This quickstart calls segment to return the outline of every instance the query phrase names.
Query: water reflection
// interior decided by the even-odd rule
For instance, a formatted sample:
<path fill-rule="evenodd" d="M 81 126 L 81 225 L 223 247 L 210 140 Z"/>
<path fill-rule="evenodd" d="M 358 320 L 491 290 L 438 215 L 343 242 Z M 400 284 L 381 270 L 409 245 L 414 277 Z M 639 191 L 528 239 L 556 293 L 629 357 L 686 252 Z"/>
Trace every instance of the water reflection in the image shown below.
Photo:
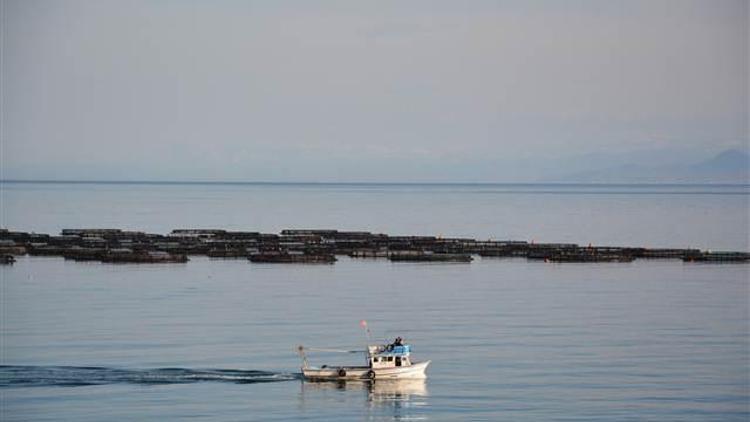
<path fill-rule="evenodd" d="M 355 380 L 343 381 L 303 381 L 300 398 L 302 407 L 305 407 L 305 402 L 333 400 L 338 402 L 364 399 L 362 403 L 369 411 L 369 417 L 373 419 L 412 420 L 427 420 L 426 409 L 428 394 L 425 379 L 414 379 L 412 380 L 392 380 L 360 381 Z"/>

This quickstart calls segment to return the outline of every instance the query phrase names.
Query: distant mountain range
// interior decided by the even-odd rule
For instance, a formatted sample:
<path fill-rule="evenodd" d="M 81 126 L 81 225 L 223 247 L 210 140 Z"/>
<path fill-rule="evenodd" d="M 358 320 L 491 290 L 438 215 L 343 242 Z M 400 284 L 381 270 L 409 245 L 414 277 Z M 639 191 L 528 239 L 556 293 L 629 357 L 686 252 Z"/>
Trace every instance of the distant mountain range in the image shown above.
<path fill-rule="evenodd" d="M 631 163 L 601 169 L 573 172 L 563 175 L 560 181 L 569 182 L 602 183 L 663 183 L 667 182 L 680 183 L 750 183 L 750 157 L 747 152 L 736 149 L 730 149 L 722 152 L 713 157 L 702 161 L 686 164 L 668 164 L 662 165 Z"/>

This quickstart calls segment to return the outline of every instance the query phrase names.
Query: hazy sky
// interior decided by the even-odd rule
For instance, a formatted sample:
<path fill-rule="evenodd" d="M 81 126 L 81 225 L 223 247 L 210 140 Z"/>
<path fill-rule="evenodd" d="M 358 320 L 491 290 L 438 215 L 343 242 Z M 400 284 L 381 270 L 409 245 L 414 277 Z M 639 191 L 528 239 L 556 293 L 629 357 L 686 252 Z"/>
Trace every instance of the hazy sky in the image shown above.
<path fill-rule="evenodd" d="M 109 179 L 322 181 L 527 180 L 560 158 L 656 149 L 680 159 L 748 145 L 748 1 L 696 1 L 352 1 L 68 1 L 2 0 L 2 177 L 6 179 Z"/>

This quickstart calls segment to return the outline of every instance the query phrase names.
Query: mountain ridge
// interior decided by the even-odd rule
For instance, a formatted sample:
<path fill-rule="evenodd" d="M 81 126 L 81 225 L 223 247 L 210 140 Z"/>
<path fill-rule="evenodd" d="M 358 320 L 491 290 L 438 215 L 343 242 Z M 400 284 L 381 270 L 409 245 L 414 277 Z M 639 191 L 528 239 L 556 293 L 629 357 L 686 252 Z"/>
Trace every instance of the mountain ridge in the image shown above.
<path fill-rule="evenodd" d="M 747 152 L 734 148 L 722 151 L 712 157 L 696 162 L 683 164 L 651 165 L 646 165 L 638 163 L 627 163 L 602 169 L 588 170 L 567 173 L 560 180 L 566 182 L 607 183 L 731 183 L 750 183 L 750 157 Z"/>

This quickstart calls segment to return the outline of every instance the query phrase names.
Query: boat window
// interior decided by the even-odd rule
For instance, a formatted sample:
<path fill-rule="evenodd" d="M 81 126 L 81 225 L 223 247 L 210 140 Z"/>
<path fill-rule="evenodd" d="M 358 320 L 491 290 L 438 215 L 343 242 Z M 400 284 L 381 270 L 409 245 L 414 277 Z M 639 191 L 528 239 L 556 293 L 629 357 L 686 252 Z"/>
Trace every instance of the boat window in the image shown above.
<path fill-rule="evenodd" d="M 373 360 L 375 362 L 379 362 L 380 360 L 380 358 L 378 357 L 374 357 Z"/>
<path fill-rule="evenodd" d="M 387 361 L 391 362 L 392 360 L 393 362 L 393 356 L 389 356 L 388 358 L 387 356 Z"/>

